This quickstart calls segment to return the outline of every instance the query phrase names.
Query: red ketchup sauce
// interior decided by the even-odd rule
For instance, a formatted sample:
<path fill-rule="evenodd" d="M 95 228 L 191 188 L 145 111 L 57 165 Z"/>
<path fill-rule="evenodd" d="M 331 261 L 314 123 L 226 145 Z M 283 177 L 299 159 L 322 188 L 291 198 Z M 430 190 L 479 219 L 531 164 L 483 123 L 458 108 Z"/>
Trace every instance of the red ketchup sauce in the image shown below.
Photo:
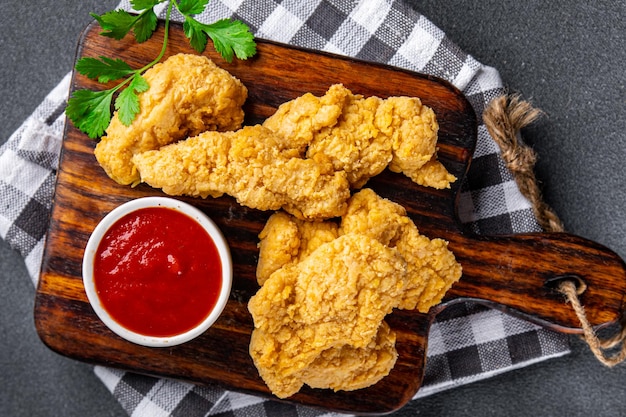
<path fill-rule="evenodd" d="M 117 221 L 106 233 L 97 250 L 94 262 L 94 277 L 95 287 L 104 308 L 114 320 L 127 329 L 147 336 L 166 337 L 182 333 L 196 326 L 210 314 L 217 301 L 222 284 L 222 267 L 217 248 L 209 234 L 189 216 L 173 209 L 162 207 L 140 209 L 128 214 Z"/>

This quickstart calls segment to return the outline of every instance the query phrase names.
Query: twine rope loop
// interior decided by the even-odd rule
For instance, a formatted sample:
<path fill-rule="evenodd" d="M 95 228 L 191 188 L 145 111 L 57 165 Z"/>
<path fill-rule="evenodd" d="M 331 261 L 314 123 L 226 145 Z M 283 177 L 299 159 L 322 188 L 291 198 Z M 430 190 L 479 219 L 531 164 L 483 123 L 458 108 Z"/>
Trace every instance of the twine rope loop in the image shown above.
<path fill-rule="evenodd" d="M 561 232 L 565 230 L 563 224 L 551 207 L 547 205 L 543 199 L 534 171 L 534 167 L 537 160 L 535 152 L 521 140 L 521 129 L 536 121 L 542 114 L 541 110 L 536 109 L 529 103 L 523 100 L 517 95 L 503 95 L 491 101 L 483 114 L 483 121 L 488 131 L 501 150 L 501 156 L 507 167 L 511 171 L 520 191 L 530 202 L 537 221 L 543 230 L 550 232 Z M 591 351 L 599 361 L 608 367 L 612 367 L 626 360 L 626 314 L 621 318 L 617 333 L 605 340 L 600 340 L 587 318 L 579 297 L 584 292 L 584 288 L 579 288 L 573 280 L 565 280 L 559 284 L 558 289 L 571 305 L 581 324 L 583 336 Z M 618 347 L 618 352 L 611 354 L 607 351 Z"/>

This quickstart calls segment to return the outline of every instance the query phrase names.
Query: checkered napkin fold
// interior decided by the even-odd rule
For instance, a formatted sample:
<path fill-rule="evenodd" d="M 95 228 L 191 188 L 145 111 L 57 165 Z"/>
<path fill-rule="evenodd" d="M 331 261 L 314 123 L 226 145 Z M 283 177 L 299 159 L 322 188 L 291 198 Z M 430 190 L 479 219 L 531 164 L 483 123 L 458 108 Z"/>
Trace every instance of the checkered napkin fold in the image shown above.
<path fill-rule="evenodd" d="M 337 0 L 292 1 L 288 0 L 213 0 L 199 19 L 208 22 L 233 17 L 247 23 L 257 37 L 387 64 L 444 78 L 464 92 L 479 116 L 492 99 L 505 93 L 497 71 L 480 63 L 462 51 L 437 27 L 402 1 L 380 0 L 345 1 Z M 568 353 L 567 337 L 470 302 L 449 307 L 437 319 L 431 328 L 423 385 L 416 398 Z M 34 285 L 38 278 L 54 185 L 65 119 L 64 112 L 70 80 L 69 73 L 0 149 L 0 235 L 23 256 Z M 271 401 L 210 386 L 199 386 L 96 366 L 95 372 L 131 416 L 219 415 L 243 412 L 247 415 L 335 415 L 318 410 Z M 481 121 L 478 128 L 478 141 L 471 169 L 462 188 L 459 211 L 462 221 L 478 234 L 500 234 L 540 231 L 529 202 L 521 195 L 511 175 L 501 161 L 498 148 Z M 124 0 L 118 7 L 131 11 L 130 3 Z M 166 11 L 161 7 L 159 14 L 162 19 Z M 173 13 L 174 21 L 183 18 Z"/>

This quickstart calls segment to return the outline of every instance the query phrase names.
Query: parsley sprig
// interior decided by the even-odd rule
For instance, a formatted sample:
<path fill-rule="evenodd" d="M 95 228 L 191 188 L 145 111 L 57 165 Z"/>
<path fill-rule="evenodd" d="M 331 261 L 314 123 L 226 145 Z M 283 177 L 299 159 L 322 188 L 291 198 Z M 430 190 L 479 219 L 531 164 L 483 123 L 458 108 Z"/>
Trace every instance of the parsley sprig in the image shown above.
<path fill-rule="evenodd" d="M 168 4 L 165 21 L 163 44 L 159 55 L 151 62 L 139 69 L 134 69 L 121 59 L 102 56 L 98 58 L 89 57 L 81 58 L 76 64 L 76 69 L 79 73 L 104 84 L 114 81 L 121 80 L 118 84 L 108 90 L 96 91 L 85 89 L 75 91 L 69 100 L 66 109 L 66 114 L 76 127 L 93 139 L 102 136 L 111 121 L 112 114 L 111 105 L 118 111 L 118 116 L 123 124 L 130 125 L 140 110 L 138 94 L 149 89 L 149 84 L 141 74 L 159 62 L 164 56 L 167 46 L 171 13 L 174 6 L 184 18 L 183 29 L 192 47 L 200 54 L 204 51 L 210 37 L 217 52 L 228 62 L 232 62 L 233 58 L 246 59 L 256 54 L 256 44 L 248 26 L 239 20 L 222 19 L 210 24 L 203 23 L 193 18 L 205 10 L 209 0 L 171 0 Z M 108 12 L 102 15 L 91 14 L 98 22 L 103 30 L 100 34 L 118 40 L 132 32 L 137 42 L 144 42 L 152 36 L 157 26 L 157 16 L 153 8 L 167 0 L 131 0 L 131 5 L 138 14 L 131 14 L 122 9 Z"/>

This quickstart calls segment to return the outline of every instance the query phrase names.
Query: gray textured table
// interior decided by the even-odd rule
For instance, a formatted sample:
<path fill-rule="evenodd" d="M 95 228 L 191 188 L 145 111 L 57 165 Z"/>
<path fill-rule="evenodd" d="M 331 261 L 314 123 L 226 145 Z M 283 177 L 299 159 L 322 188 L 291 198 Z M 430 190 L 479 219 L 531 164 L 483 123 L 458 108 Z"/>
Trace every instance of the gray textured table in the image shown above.
<path fill-rule="evenodd" d="M 534 0 L 526 2 L 503 1 L 484 1 L 470 7 L 461 0 L 439 1 L 411 1 L 414 7 L 447 33 L 461 48 L 482 62 L 498 69 L 506 85 L 545 112 L 545 117 L 524 132 L 526 141 L 534 147 L 539 156 L 537 171 L 547 202 L 553 206 L 564 222 L 568 231 L 605 244 L 626 259 L 626 175 L 622 164 L 626 161 L 626 5 L 625 1 L 570 1 L 567 5 Z M 34 328 L 32 315 L 34 290 L 20 258 L 1 241 L 0 246 L 0 416 L 122 416 L 126 414 L 92 372 L 92 366 L 66 359 L 48 350 L 39 340 Z M 602 366 L 579 339 L 572 338 L 573 354 L 426 398 L 414 407 L 403 410 L 403 415 L 456 416 L 504 415 L 511 416 L 611 416 L 626 415 L 625 391 L 626 363 L 611 370 Z M 118 0 L 50 1 L 37 0 L 4 7 L 0 20 L 3 32 L 0 38 L 1 65 L 0 74 L 3 102 L 0 139 L 3 143 L 71 68 L 79 32 L 90 20 L 89 11 L 100 13 L 114 8 Z"/>

